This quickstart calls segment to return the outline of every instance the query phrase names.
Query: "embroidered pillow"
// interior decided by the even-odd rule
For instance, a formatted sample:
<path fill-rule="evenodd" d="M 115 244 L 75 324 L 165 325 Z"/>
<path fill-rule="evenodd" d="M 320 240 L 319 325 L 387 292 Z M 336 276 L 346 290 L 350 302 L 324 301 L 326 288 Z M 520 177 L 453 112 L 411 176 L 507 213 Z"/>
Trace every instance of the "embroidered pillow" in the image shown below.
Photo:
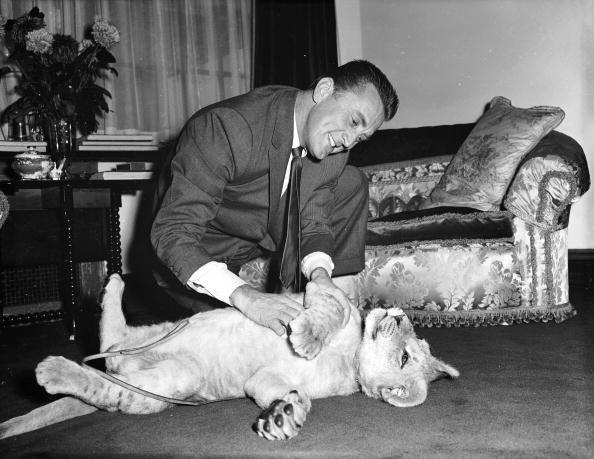
<path fill-rule="evenodd" d="M 486 211 L 500 209 L 501 203 L 521 161 L 543 137 L 560 124 L 566 114 L 559 107 L 539 106 L 525 109 L 514 107 L 509 100 L 503 97 L 496 97 L 491 100 L 488 108 L 478 121 L 449 164 L 424 207 L 457 206 L 470 207 Z"/>

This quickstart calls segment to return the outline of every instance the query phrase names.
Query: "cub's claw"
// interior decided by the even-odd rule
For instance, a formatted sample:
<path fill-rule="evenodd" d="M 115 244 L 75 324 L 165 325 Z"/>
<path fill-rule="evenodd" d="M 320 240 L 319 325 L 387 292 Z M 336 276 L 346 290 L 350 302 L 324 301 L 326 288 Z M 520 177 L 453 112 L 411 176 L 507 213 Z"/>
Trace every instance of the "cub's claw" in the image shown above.
<path fill-rule="evenodd" d="M 271 405 L 261 413 L 254 425 L 254 429 L 258 435 L 269 440 L 282 440 L 292 438 L 298 434 L 306 418 L 308 407 L 304 402 L 296 391 L 292 391 L 284 397 L 271 403 Z"/>

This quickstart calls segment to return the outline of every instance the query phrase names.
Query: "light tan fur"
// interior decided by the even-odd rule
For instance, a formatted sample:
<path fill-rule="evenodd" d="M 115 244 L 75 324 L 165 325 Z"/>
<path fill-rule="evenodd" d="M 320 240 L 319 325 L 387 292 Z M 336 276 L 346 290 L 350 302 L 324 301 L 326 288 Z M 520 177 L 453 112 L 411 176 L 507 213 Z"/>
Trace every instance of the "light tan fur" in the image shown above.
<path fill-rule="evenodd" d="M 109 357 L 106 362 L 107 372 L 124 381 L 156 394 L 183 399 L 199 398 L 211 401 L 239 397 L 251 397 L 263 410 L 253 427 L 259 435 L 270 440 L 291 438 L 298 434 L 311 407 L 311 399 L 354 393 L 361 389 L 366 395 L 382 399 L 395 406 L 412 406 L 425 402 L 429 382 L 441 375 L 458 377 L 457 370 L 432 356 L 426 342 L 416 337 L 411 323 L 400 309 L 370 311 L 362 333 L 360 313 L 352 306 L 349 322 L 345 327 L 319 303 L 306 305 L 307 309 L 289 325 L 290 336 L 279 337 L 272 330 L 257 325 L 232 308 L 198 314 L 192 317 L 190 325 L 172 339 L 139 355 Z M 88 405 L 107 410 L 138 414 L 158 412 L 172 405 L 131 391 L 104 379 L 94 372 L 62 357 L 50 356 L 41 362 L 36 369 L 37 380 L 49 393 L 69 395 L 87 404 L 72 409 L 70 418 L 93 410 Z M 170 323 L 139 327 L 127 326 L 121 309 L 121 300 L 124 284 L 119 275 L 112 275 L 105 289 L 102 304 L 103 310 L 100 328 L 101 351 L 134 348 L 154 341 L 173 329 L 176 324 Z M 0 438 L 40 428 L 27 415 L 19 417 L 18 426 L 11 420 L 0 425 Z M 50 417 L 54 404 L 45 405 L 44 419 Z M 55 422 L 69 418 L 62 415 Z M 298 356 L 293 346 L 305 357 Z"/>

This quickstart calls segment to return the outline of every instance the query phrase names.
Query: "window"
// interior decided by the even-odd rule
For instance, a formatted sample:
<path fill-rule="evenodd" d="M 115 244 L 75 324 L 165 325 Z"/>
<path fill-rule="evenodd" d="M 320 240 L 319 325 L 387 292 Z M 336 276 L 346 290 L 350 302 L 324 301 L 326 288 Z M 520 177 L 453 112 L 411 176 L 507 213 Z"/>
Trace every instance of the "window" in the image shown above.
<path fill-rule="evenodd" d="M 80 40 L 86 26 L 92 23 L 96 15 L 106 18 L 120 30 L 121 42 L 111 50 L 117 61 L 115 67 L 120 76 L 104 80 L 104 85 L 111 93 L 110 112 L 100 124 L 106 130 L 137 129 L 143 131 L 157 131 L 162 141 L 175 136 L 189 116 L 200 108 L 223 99 L 247 92 L 251 87 L 252 37 L 252 0 L 97 0 L 91 1 L 69 0 L 0 0 L 0 13 L 7 18 L 15 18 L 27 12 L 35 5 L 45 14 L 46 27 L 52 33 L 67 33 Z M 12 90 L 16 81 L 14 77 L 5 78 L 0 89 L 0 110 L 16 98 Z"/>

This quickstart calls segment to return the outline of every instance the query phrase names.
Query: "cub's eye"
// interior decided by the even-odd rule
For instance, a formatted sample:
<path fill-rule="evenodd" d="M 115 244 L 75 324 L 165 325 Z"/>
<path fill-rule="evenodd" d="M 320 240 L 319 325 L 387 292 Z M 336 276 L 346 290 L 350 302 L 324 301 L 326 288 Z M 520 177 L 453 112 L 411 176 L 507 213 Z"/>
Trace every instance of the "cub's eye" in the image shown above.
<path fill-rule="evenodd" d="M 404 349 L 401 359 L 401 369 L 403 368 L 408 361 L 409 359 L 409 355 L 407 351 L 405 350 Z"/>

